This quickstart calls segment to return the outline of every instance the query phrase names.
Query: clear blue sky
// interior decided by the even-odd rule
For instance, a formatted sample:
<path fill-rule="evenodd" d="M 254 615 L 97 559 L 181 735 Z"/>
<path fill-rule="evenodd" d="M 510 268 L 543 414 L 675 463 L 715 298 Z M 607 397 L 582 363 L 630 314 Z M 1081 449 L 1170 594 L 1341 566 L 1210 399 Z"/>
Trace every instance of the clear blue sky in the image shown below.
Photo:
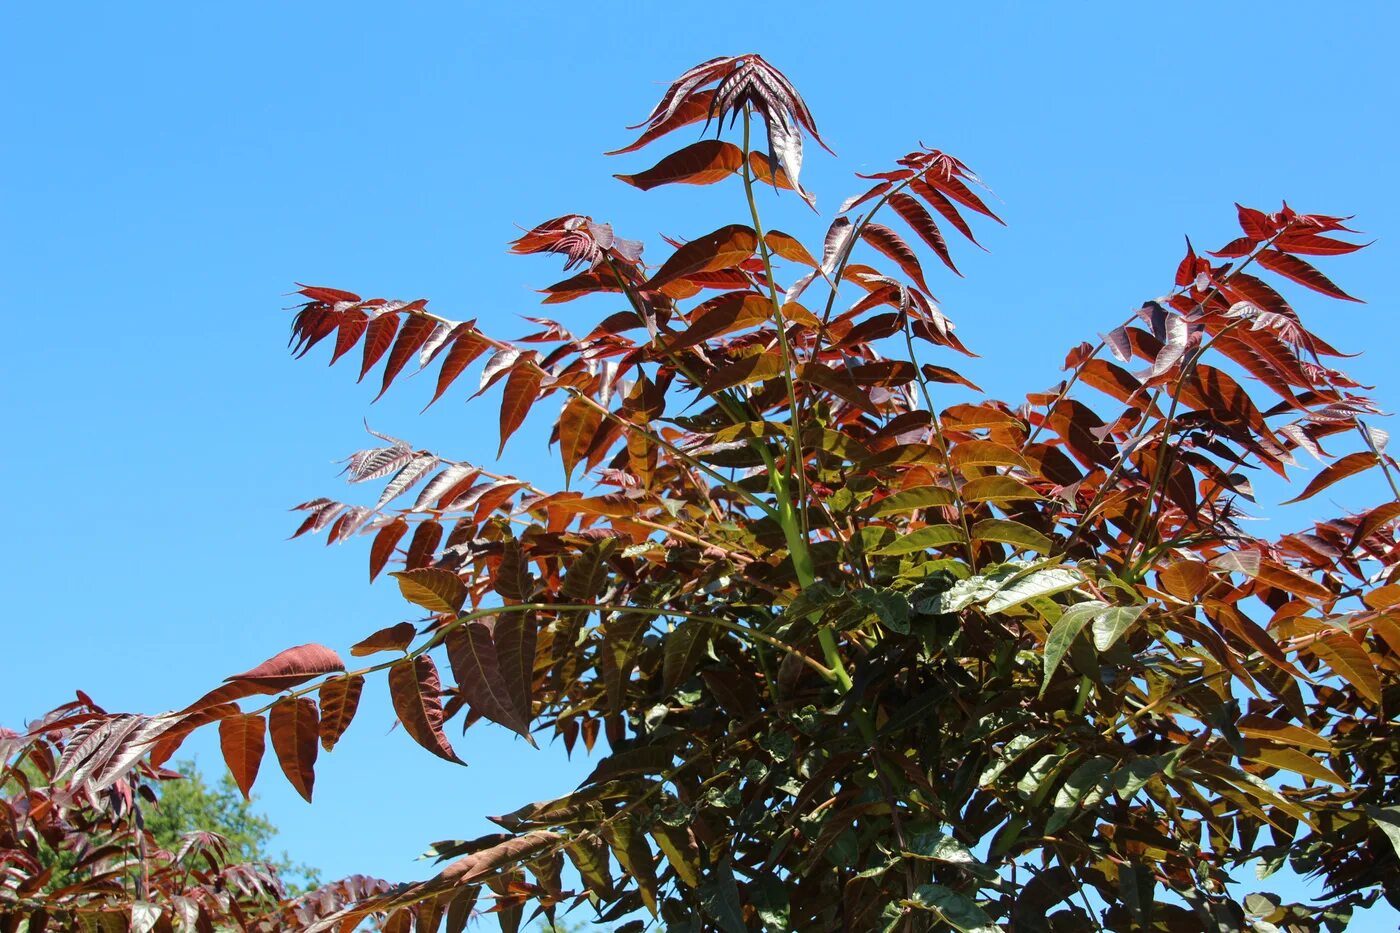
<path fill-rule="evenodd" d="M 286 507 L 315 495 L 349 496 L 332 461 L 365 444 L 360 421 L 451 455 L 489 460 L 495 449 L 495 409 L 449 398 L 420 419 L 429 384 L 410 379 L 375 405 L 346 364 L 326 372 L 322 350 L 295 364 L 283 349 L 293 280 L 400 298 L 428 297 L 438 312 L 510 335 L 558 266 L 503 255 L 514 228 L 567 212 L 590 213 L 664 252 L 656 235 L 695 236 L 734 216 L 737 189 L 634 191 L 609 176 L 650 166 L 654 152 L 607 160 L 675 74 L 713 55 L 758 50 L 793 78 L 841 160 L 811 151 L 804 179 L 829 212 L 855 188 L 850 171 L 880 171 L 920 140 L 960 156 L 993 185 L 1009 228 L 980 228 L 991 253 L 957 250 L 966 279 L 934 284 L 965 342 L 984 354 L 963 371 L 1001 398 L 1051 385 L 1066 347 L 1118 322 L 1140 301 L 1167 291 L 1187 233 L 1204 248 L 1235 236 L 1233 202 L 1350 215 L 1380 241 L 1360 255 L 1324 261 L 1327 273 L 1369 305 L 1338 304 L 1289 292 L 1318 331 L 1341 348 L 1367 352 L 1348 366 L 1392 410 L 1400 403 L 1395 315 L 1400 235 L 1394 41 L 1400 22 L 1393 4 L 1055 4 L 744 4 L 565 4 L 248 2 L 240 4 L 9 4 L 0 16 L 4 137 L 0 147 L 0 244 L 9 349 L 0 376 L 8 440 L 2 479 L 9 496 L 0 563 L 6 625 L 0 664 L 0 722 L 15 724 L 85 689 L 112 708 L 159 712 L 290 644 L 316 640 L 342 649 L 366 632 L 411 615 L 390 585 L 365 586 L 366 545 L 284 540 L 294 526 Z M 332 876 L 357 870 L 399 879 L 427 871 L 412 859 L 429 840 L 485 832 L 481 816 L 567 790 L 585 766 L 482 727 L 457 744 L 472 767 L 454 768 L 418 750 L 397 730 L 381 683 L 374 685 L 342 745 L 319 765 L 315 807 L 303 805 L 267 761 L 260 792 L 288 850 Z M 537 424 L 507 452 L 506 468 L 551 482 L 560 472 Z M 798 234 L 815 228 L 794 197 L 769 208 L 771 221 Z M 1364 483 L 1337 489 L 1333 502 L 1359 508 L 1380 493 Z M 212 733 L 190 744 L 211 771 L 217 767 Z"/>

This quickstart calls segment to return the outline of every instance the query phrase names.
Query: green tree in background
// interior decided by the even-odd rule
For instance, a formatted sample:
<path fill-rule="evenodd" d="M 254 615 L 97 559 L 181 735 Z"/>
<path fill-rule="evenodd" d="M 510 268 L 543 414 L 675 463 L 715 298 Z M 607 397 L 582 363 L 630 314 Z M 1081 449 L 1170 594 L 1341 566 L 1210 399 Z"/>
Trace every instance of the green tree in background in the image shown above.
<path fill-rule="evenodd" d="M 216 784 L 209 784 L 193 760 L 180 760 L 172 768 L 184 776 L 180 779 L 167 781 L 160 785 L 158 802 L 147 810 L 146 824 L 159 847 L 173 851 L 178 848 L 184 835 L 196 831 L 217 832 L 228 840 L 238 860 L 244 862 L 267 862 L 275 868 L 290 892 L 297 894 L 315 887 L 320 879 L 316 868 L 292 862 L 285 851 L 275 856 L 269 847 L 279 830 L 270 820 L 255 809 L 256 794 L 245 801 L 232 777 L 226 771 Z"/>

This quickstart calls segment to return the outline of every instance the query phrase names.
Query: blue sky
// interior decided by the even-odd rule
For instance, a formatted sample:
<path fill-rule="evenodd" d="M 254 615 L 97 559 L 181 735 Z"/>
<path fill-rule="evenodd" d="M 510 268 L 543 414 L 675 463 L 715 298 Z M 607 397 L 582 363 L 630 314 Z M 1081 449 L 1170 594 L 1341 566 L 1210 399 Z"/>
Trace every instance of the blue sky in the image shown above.
<path fill-rule="evenodd" d="M 10 442 L 0 470 L 11 496 L 2 548 L 7 650 L 0 657 L 0 721 L 15 724 L 85 689 L 112 708 L 154 711 L 175 707 L 287 645 L 316 640 L 343 649 L 366 632 L 411 615 L 390 585 L 365 586 L 366 545 L 284 540 L 295 525 L 286 507 L 315 495 L 350 496 L 333 461 L 366 444 L 360 421 L 449 455 L 491 460 L 497 412 L 450 397 L 419 418 L 431 390 L 425 378 L 404 382 L 376 404 L 346 365 L 325 372 L 323 351 L 294 363 L 283 349 L 293 280 L 400 298 L 428 297 L 438 312 L 509 336 L 538 308 L 531 290 L 557 279 L 557 264 L 505 257 L 503 244 L 521 227 L 567 212 L 589 213 L 662 250 L 658 235 L 693 236 L 734 218 L 739 190 L 727 186 L 639 193 L 609 176 L 651 166 L 658 152 L 608 159 L 674 75 L 710 56 L 758 50 L 794 79 L 840 160 L 812 151 L 803 178 L 828 213 L 857 187 L 851 171 L 880 171 L 921 140 L 963 158 L 993 186 L 1008 228 L 978 228 L 989 253 L 954 246 L 966 279 L 933 283 L 965 342 L 984 355 L 962 371 L 1006 399 L 1053 384 L 1065 349 L 1169 288 L 1185 235 L 1207 248 L 1236 236 L 1233 202 L 1350 215 L 1379 242 L 1323 268 L 1367 305 L 1340 304 L 1290 291 L 1304 317 L 1337 347 L 1366 353 L 1347 366 L 1392 411 L 1400 401 L 1394 370 L 1400 225 L 1393 41 L 1400 19 L 1390 4 L 1156 5 L 749 4 L 740 19 L 691 4 L 251 3 L 10 5 L 0 21 L 5 139 L 0 145 L 0 266 L 8 293 L 10 349 L 0 380 Z M 421 753 L 393 724 L 383 684 L 374 684 L 343 744 L 319 764 L 315 807 L 302 804 L 267 761 L 259 790 L 288 850 L 332 876 L 357 870 L 399 879 L 426 871 L 411 860 L 429 840 L 485 832 L 481 816 L 564 791 L 587 767 L 483 727 L 458 742 L 467 770 Z M 552 482 L 560 472 L 536 422 L 514 441 L 504 468 Z M 817 224 L 790 195 L 767 207 L 769 222 L 803 235 Z M 1382 495 L 1376 483 L 1336 487 L 1328 504 L 1360 508 Z M 191 743 L 211 771 L 217 764 L 212 733 Z M 1288 528 L 1309 517 L 1305 509 L 1270 524 Z M 589 312 L 564 306 L 566 325 Z"/>

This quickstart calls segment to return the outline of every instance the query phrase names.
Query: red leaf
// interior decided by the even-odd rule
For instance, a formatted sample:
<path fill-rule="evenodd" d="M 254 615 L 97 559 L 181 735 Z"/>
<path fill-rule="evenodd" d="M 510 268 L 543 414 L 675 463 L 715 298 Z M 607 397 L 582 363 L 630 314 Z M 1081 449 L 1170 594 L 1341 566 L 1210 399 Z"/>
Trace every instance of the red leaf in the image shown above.
<path fill-rule="evenodd" d="M 1296 282 L 1321 293 L 1344 300 L 1362 303 L 1360 299 L 1354 298 L 1343 291 L 1318 270 L 1305 261 L 1289 254 L 1273 249 L 1267 249 L 1260 252 L 1257 258 L 1260 264 Z"/>
<path fill-rule="evenodd" d="M 326 751 L 330 752 L 348 727 L 356 712 L 364 683 L 364 677 L 359 674 L 329 679 L 323 683 L 319 691 L 321 714 L 319 733 L 321 745 Z"/>
<path fill-rule="evenodd" d="M 1342 457 L 1329 465 L 1311 480 L 1300 495 L 1281 504 L 1289 504 L 1307 499 L 1345 478 L 1364 471 L 1378 464 L 1377 456 L 1370 452 L 1357 452 Z"/>
<path fill-rule="evenodd" d="M 678 183 L 696 185 L 712 184 L 731 176 L 743 163 L 743 152 L 731 143 L 713 139 L 697 142 L 667 156 L 650 169 L 634 175 L 616 174 L 615 178 L 644 191 L 667 184 Z"/>
<path fill-rule="evenodd" d="M 408 527 L 407 523 L 402 517 L 398 517 L 378 531 L 371 546 L 370 555 L 370 581 L 372 582 L 383 569 L 392 555 L 396 545 L 406 532 Z"/>
<path fill-rule="evenodd" d="M 567 482 L 578 462 L 586 455 L 602 423 L 603 415 L 599 409 L 582 398 L 574 397 L 566 404 L 558 422 L 559 445 Z"/>
<path fill-rule="evenodd" d="M 335 346 L 329 365 L 333 365 L 346 353 L 355 346 L 364 334 L 368 324 L 368 317 L 363 311 L 352 310 L 341 313 Z"/>
<path fill-rule="evenodd" d="M 357 382 L 362 380 L 388 349 L 397 331 L 399 323 L 398 315 L 394 313 L 384 313 L 375 318 L 368 324 L 364 341 L 362 367 Z"/>
<path fill-rule="evenodd" d="M 350 654 L 356 658 L 384 651 L 403 651 L 412 643 L 417 633 L 414 624 L 407 622 L 403 622 L 377 631 L 351 647 Z M 413 573 L 434 572 L 430 568 Z M 449 574 L 448 570 L 440 573 Z M 451 574 L 455 580 L 456 575 Z"/>
<path fill-rule="evenodd" d="M 926 172 L 924 179 L 931 182 L 935 187 L 953 199 L 975 211 L 1005 226 L 1005 222 L 989 209 L 978 195 L 973 192 L 959 179 L 955 177 L 932 177 Z"/>
<path fill-rule="evenodd" d="M 334 304 L 340 302 L 357 302 L 361 300 L 360 296 L 350 292 L 332 288 L 324 287 L 307 286 L 300 283 L 295 283 L 300 286 L 299 293 L 315 301 L 319 301 L 328 304 Z"/>
<path fill-rule="evenodd" d="M 318 752 L 319 719 L 315 701 L 305 698 L 286 697 L 275 702 L 269 713 L 269 729 L 274 750 L 284 774 L 292 785 L 303 798 L 310 802 L 314 783 L 314 765 Z"/>
<path fill-rule="evenodd" d="M 471 322 L 457 325 L 449 339 L 453 343 L 441 366 L 435 392 L 428 405 L 431 406 L 466 368 L 491 345 L 476 329 Z"/>
<path fill-rule="evenodd" d="M 1236 203 L 1239 221 L 1241 228 L 1247 237 L 1256 242 L 1261 242 L 1269 239 L 1275 232 L 1274 227 L 1265 213 Z"/>
<path fill-rule="evenodd" d="M 219 728 L 220 744 L 225 761 L 239 788 L 247 801 L 259 769 L 265 748 L 264 733 L 266 724 L 262 715 L 240 714 L 221 720 Z"/>
<path fill-rule="evenodd" d="M 408 361 L 422 346 L 432 334 L 437 325 L 437 321 L 418 315 L 409 315 L 406 320 L 390 353 L 385 367 L 381 389 L 375 398 L 375 402 L 386 392 L 393 380 L 402 370 Z"/>
<path fill-rule="evenodd" d="M 446 639 L 448 659 L 458 686 L 474 711 L 528 738 L 529 734 L 529 713 L 516 707 L 511 691 L 507 687 L 501 671 L 491 625 L 484 621 L 471 621 L 449 633 Z"/>
<path fill-rule="evenodd" d="M 523 423 L 529 411 L 538 398 L 544 374 L 532 357 L 525 357 L 513 367 L 505 385 L 500 412 L 500 444 L 498 450 L 498 457 L 503 453 L 506 443 L 510 437 Z"/>
<path fill-rule="evenodd" d="M 925 281 L 921 266 L 912 250 L 900 236 L 889 228 L 879 224 L 868 223 L 861 229 L 860 236 L 878 251 L 897 263 L 906 276 L 911 277 L 925 292 L 930 291 Z"/>
<path fill-rule="evenodd" d="M 419 524 L 415 531 L 408 548 L 404 563 L 406 569 L 411 570 L 424 566 L 431 560 L 442 537 L 442 525 L 434 519 Z"/>
<path fill-rule="evenodd" d="M 931 248 L 951 271 L 961 276 L 951 258 L 945 241 L 934 220 L 922 206 L 911 196 L 901 193 L 897 193 L 889 197 L 889 204 Z"/>
<path fill-rule="evenodd" d="M 1305 232 L 1297 231 L 1282 236 L 1275 242 L 1284 252 L 1308 255 L 1337 255 L 1348 254 L 1364 248 L 1370 244 L 1356 244 Z"/>
<path fill-rule="evenodd" d="M 693 274 L 731 268 L 751 257 L 757 246 L 757 236 L 750 227 L 735 224 L 727 226 L 684 244 L 668 259 L 646 285 L 648 290 L 658 290 L 665 285 Z"/>
<path fill-rule="evenodd" d="M 515 709 L 519 710 L 527 724 L 533 716 L 533 688 L 537 635 L 537 628 L 533 613 L 527 612 L 503 613 L 495 619 L 492 634 L 502 679 Z"/>
<path fill-rule="evenodd" d="M 956 228 L 970 241 L 981 248 L 981 244 L 976 240 L 968 224 L 955 207 L 945 196 L 922 179 L 917 178 L 910 181 L 910 188 L 927 202 Z"/>
<path fill-rule="evenodd" d="M 321 674 L 342 671 L 346 668 L 338 655 L 331 649 L 322 645 L 313 643 L 287 649 L 246 672 L 226 678 L 226 682 L 236 682 L 252 684 L 274 692 L 295 687 Z"/>
<path fill-rule="evenodd" d="M 695 346 L 713 337 L 754 326 L 772 318 L 772 305 L 767 297 L 750 291 L 746 292 L 730 292 L 708 300 L 694 308 L 690 315 L 691 323 L 687 328 L 666 341 L 667 347 L 673 351 Z"/>
<path fill-rule="evenodd" d="M 840 398 L 870 414 L 879 416 L 879 409 L 874 405 L 869 396 L 846 372 L 837 370 L 820 363 L 809 362 L 801 366 L 798 377 L 800 381 L 807 382 L 829 391 Z"/>
<path fill-rule="evenodd" d="M 440 700 L 441 686 L 436 666 L 429 656 L 421 655 L 416 658 L 401 660 L 390 667 L 388 679 L 394 710 L 409 735 L 425 749 L 446 760 L 461 764 L 442 730 L 443 712 Z"/>
<path fill-rule="evenodd" d="M 640 150 L 652 141 L 678 128 L 708 118 L 710 111 L 710 103 L 713 98 L 714 90 L 698 91 L 689 96 L 663 121 L 650 127 L 638 137 L 636 141 L 621 149 L 605 152 L 604 155 L 618 155 Z"/>

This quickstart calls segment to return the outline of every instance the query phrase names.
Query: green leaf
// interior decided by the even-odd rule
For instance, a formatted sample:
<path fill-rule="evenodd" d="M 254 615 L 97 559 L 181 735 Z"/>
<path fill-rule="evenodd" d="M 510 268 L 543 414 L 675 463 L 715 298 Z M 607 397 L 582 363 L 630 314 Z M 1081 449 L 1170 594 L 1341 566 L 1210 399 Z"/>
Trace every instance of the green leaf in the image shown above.
<path fill-rule="evenodd" d="M 873 552 L 880 555 L 899 555 L 928 550 L 965 540 L 962 530 L 957 526 L 950 524 L 943 524 L 925 527 L 903 536 L 892 543 Z"/>
<path fill-rule="evenodd" d="M 702 655 L 708 643 L 709 624 L 693 619 L 686 619 L 665 636 L 663 647 L 663 688 L 667 691 L 673 690 L 687 678 Z"/>
<path fill-rule="evenodd" d="M 910 620 L 912 609 L 906 596 L 898 591 L 886 588 L 865 588 L 853 591 L 850 596 L 855 606 L 842 616 L 843 627 L 852 627 L 862 624 L 873 615 L 889 630 L 907 635 L 910 631 Z"/>
<path fill-rule="evenodd" d="M 946 506 L 954 504 L 956 500 L 955 493 L 949 488 L 930 486 L 923 486 L 904 490 L 879 501 L 871 509 L 870 514 L 877 517 L 905 513 L 924 508 Z"/>
<path fill-rule="evenodd" d="M 1107 603 L 1097 600 L 1092 600 L 1069 607 L 1064 611 L 1049 633 L 1045 647 L 1044 670 L 1043 682 L 1039 694 L 1043 696 L 1058 665 L 1081 630 L 1094 619 L 1110 608 Z"/>
<path fill-rule="evenodd" d="M 1366 808 L 1367 814 L 1380 830 L 1385 834 L 1396 854 L 1400 856 L 1400 806 L 1380 807 L 1368 804 Z"/>
<path fill-rule="evenodd" d="M 977 523 L 972 529 L 973 540 L 987 540 L 1010 544 L 1017 547 L 1046 554 L 1051 550 L 1052 542 L 1044 535 L 1021 523 L 1004 519 L 986 519 Z"/>
<path fill-rule="evenodd" d="M 1146 607 L 1140 606 L 1116 607 L 1109 609 L 1094 620 L 1092 627 L 1093 642 L 1099 652 L 1107 651 L 1141 615 Z"/>
<path fill-rule="evenodd" d="M 1052 814 L 1045 827 L 1045 834 L 1050 835 L 1067 825 L 1080 810 L 1094 806 L 1101 800 L 1105 792 L 1105 778 L 1115 765 L 1115 760 L 1104 757 L 1098 757 L 1083 763 L 1076 768 L 1056 793 Z"/>
<path fill-rule="evenodd" d="M 760 876 L 749 884 L 749 900 L 762 923 L 774 933 L 784 933 L 790 929 L 790 912 L 787 885 L 774 874 L 770 873 Z"/>
<path fill-rule="evenodd" d="M 1036 571 L 1018 578 L 996 591 L 986 602 L 985 607 L 988 613 L 1001 612 L 1037 597 L 1047 596 L 1074 588 L 1083 582 L 1083 575 L 1077 570 L 1070 568 L 1050 568 Z"/>
<path fill-rule="evenodd" d="M 747 926 L 743 919 L 742 904 L 737 885 L 728 861 L 720 862 L 708 875 L 698 888 L 702 910 L 719 926 L 723 933 L 747 933 Z"/>
<path fill-rule="evenodd" d="M 938 884 L 926 884 L 917 888 L 914 897 L 903 902 L 909 906 L 936 913 L 942 920 L 961 933 L 1000 933 L 999 929 L 993 922 L 989 915 L 971 899 L 964 895 Z"/>

